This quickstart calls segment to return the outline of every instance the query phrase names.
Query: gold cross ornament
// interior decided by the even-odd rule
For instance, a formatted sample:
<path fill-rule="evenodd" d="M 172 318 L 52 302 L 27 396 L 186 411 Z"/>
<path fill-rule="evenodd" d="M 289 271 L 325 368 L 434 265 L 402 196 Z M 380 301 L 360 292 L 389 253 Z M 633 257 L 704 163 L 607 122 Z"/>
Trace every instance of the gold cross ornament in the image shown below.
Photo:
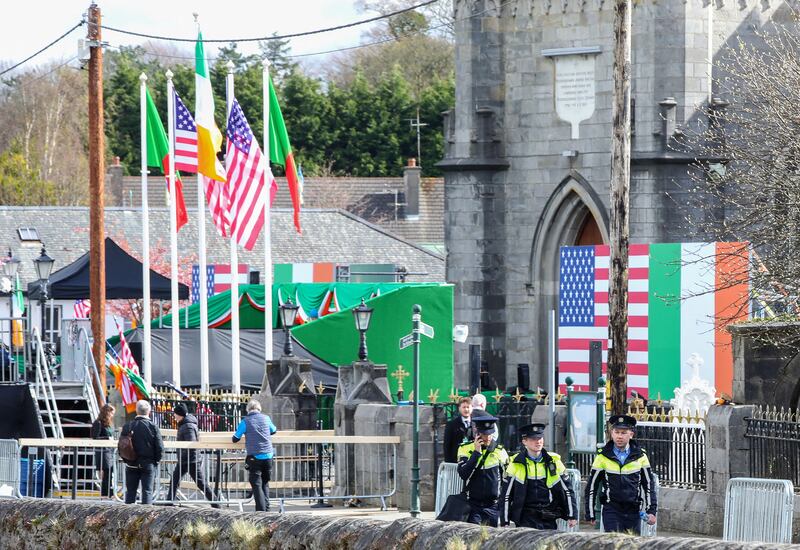
<path fill-rule="evenodd" d="M 320 381 L 319 385 L 316 387 L 317 391 L 318 394 L 321 395 L 325 392 L 324 391 L 325 388 L 322 382 Z"/>
<path fill-rule="evenodd" d="M 515 394 L 512 396 L 514 400 L 518 403 L 522 401 L 520 400 L 525 396 L 519 392 L 519 387 L 517 387 L 516 390 Z"/>
<path fill-rule="evenodd" d="M 394 372 L 393 372 L 391 376 L 396 379 L 397 383 L 397 387 L 399 392 L 404 392 L 403 382 L 406 377 L 410 376 L 409 372 L 405 371 L 402 365 L 398 365 Z"/>
<path fill-rule="evenodd" d="M 298 392 L 301 393 L 306 389 L 306 381 L 304 380 L 302 380 L 300 386 L 299 384 Z"/>
<path fill-rule="evenodd" d="M 460 397 L 456 392 L 454 388 L 455 387 L 451 387 L 451 391 L 449 397 L 450 401 L 452 402 L 456 402 L 459 398 Z"/>
<path fill-rule="evenodd" d="M 428 396 L 429 403 L 434 404 L 436 404 L 438 400 L 439 396 L 439 389 L 435 390 L 431 389 Z"/>
<path fill-rule="evenodd" d="M 499 389 L 500 388 L 497 388 L 495 393 L 493 396 L 493 397 L 498 404 L 501 400 L 503 396 L 500 392 Z"/>

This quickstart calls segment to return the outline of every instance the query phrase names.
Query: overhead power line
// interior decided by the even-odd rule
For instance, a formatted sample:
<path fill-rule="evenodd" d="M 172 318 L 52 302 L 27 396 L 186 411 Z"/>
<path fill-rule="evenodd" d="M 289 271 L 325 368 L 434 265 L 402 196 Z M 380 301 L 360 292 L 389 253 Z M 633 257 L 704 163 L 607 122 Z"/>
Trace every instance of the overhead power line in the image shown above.
<path fill-rule="evenodd" d="M 69 35 L 76 29 L 83 25 L 85 21 L 81 20 L 80 22 L 72 27 L 60 36 L 36 52 L 12 66 L 0 72 L 0 76 L 1 76 L 15 69 L 24 64 L 45 51 Z"/>
<path fill-rule="evenodd" d="M 289 34 L 260 37 L 220 39 L 202 39 L 203 43 L 252 42 L 261 41 L 280 40 L 320 34 L 349 28 L 393 17 L 397 15 L 433 4 L 440 0 L 428 0 L 409 7 L 390 13 L 342 25 L 309 31 Z M 187 42 L 194 43 L 198 40 L 194 38 L 182 38 L 154 35 L 121 29 L 101 24 L 101 28 L 114 32 L 150 39 L 177 42 Z"/>

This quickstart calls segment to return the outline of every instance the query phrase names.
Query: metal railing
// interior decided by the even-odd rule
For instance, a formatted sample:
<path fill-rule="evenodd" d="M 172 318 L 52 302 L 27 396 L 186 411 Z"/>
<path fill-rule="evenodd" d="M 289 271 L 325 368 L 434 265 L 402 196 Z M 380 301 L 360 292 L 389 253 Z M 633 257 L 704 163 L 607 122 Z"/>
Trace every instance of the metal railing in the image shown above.
<path fill-rule="evenodd" d="M 64 437 L 63 430 L 50 374 L 50 364 L 44 352 L 44 347 L 40 338 L 38 328 L 33 326 L 30 333 L 31 335 L 31 343 L 34 347 L 35 359 L 35 392 L 36 398 L 44 402 L 46 409 L 48 423 L 45 427 L 44 434 L 48 433 L 46 429 L 49 425 L 51 436 L 59 439 Z"/>
<path fill-rule="evenodd" d="M 75 346 L 80 347 L 82 341 L 86 344 L 83 348 L 83 356 L 81 361 L 83 368 L 83 392 L 84 396 L 87 400 L 92 419 L 98 418 L 100 406 L 105 404 L 103 396 L 104 392 L 100 392 L 102 403 L 98 402 L 95 384 L 97 388 L 101 388 L 100 376 L 97 367 L 92 351 L 92 342 L 85 328 L 79 328 Z"/>
<path fill-rule="evenodd" d="M 794 500 L 794 487 L 790 481 L 746 478 L 734 478 L 729 480 L 726 489 L 723 534 L 723 541 L 781 543 L 791 543 Z"/>
<path fill-rule="evenodd" d="M 766 407 L 755 407 L 751 417 L 745 418 L 746 428 L 745 437 L 749 439 L 749 448 L 750 476 L 755 478 L 790 480 L 796 492 L 800 485 L 800 411 L 795 411 Z"/>
<path fill-rule="evenodd" d="M 273 437 L 274 455 L 270 485 L 270 500 L 277 502 L 282 512 L 287 501 L 317 502 L 322 500 L 379 501 L 383 510 L 396 491 L 397 437 L 335 436 L 332 431 L 308 431 L 282 432 Z M 189 504 L 218 504 L 240 508 L 252 501 L 252 493 L 245 464 L 244 443 L 231 443 L 231 433 L 203 433 L 199 442 L 164 441 L 164 456 L 158 466 L 154 496 L 155 503 Z M 84 439 L 24 439 L 20 440 L 22 452 L 35 467 L 27 470 L 28 477 L 22 496 L 49 496 L 79 500 L 97 500 L 104 497 L 99 472 L 103 451 L 113 454 L 109 497 L 122 503 L 125 493 L 125 466 L 116 453 L 117 441 Z M 179 469 L 180 480 L 175 495 L 169 495 L 172 476 L 180 462 L 179 454 L 193 450 L 200 459 L 194 462 L 211 490 L 212 501 L 198 487 L 190 472 Z M 49 476 L 47 468 L 42 468 L 54 453 L 64 457 Z"/>
<path fill-rule="evenodd" d="M 30 350 L 26 339 L 28 319 L 23 317 L 6 317 L 0 319 L 0 383 L 15 383 L 25 381 L 26 377 L 26 368 L 29 364 Z"/>

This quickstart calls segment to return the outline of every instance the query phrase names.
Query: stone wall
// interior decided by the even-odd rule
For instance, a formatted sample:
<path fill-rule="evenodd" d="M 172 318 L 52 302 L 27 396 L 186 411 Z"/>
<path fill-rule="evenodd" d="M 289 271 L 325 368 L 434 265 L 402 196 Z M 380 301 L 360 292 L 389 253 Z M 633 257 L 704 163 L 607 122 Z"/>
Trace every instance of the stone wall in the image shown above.
<path fill-rule="evenodd" d="M 0 499 L 0 546 L 20 550 L 47 548 L 74 549 L 86 548 L 169 550 L 192 548 L 238 549 L 325 550 L 362 550 L 485 549 L 498 550 L 563 549 L 693 549 L 710 548 L 708 539 L 672 538 L 641 538 L 617 534 L 583 533 L 564 533 L 526 529 L 503 529 L 487 528 L 461 523 L 447 523 L 406 518 L 392 522 L 373 519 L 295 514 L 244 513 L 209 509 L 165 508 L 148 506 L 75 503 L 61 500 L 25 499 Z M 726 543 L 714 541 L 714 549 L 780 549 L 789 545 Z"/>

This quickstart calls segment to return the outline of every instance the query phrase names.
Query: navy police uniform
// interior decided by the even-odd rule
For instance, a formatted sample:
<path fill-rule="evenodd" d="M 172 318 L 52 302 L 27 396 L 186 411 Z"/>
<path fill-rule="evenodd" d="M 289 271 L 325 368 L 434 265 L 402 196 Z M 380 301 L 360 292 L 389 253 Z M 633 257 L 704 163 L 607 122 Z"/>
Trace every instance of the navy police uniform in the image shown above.
<path fill-rule="evenodd" d="M 498 505 L 500 498 L 504 471 L 509 460 L 507 452 L 494 438 L 488 446 L 480 452 L 476 450 L 474 442 L 470 442 L 460 445 L 458 452 L 458 473 L 462 479 L 469 482 L 467 488 L 467 498 L 471 509 L 466 522 L 495 527 L 499 525 L 499 512 Z M 495 423 L 499 419 L 488 415 L 472 418 L 475 433 L 484 434 L 496 433 Z"/>
<path fill-rule="evenodd" d="M 632 438 L 626 451 L 617 450 L 613 441 L 609 441 L 598 453 L 593 462 L 585 498 L 586 516 L 588 520 L 594 520 L 595 513 L 594 509 L 595 497 L 599 494 L 603 508 L 602 515 L 604 531 L 609 532 L 632 532 L 639 535 L 640 529 L 640 510 L 643 506 L 646 513 L 655 515 L 657 511 L 657 492 L 658 482 L 644 450 Z M 611 417 L 611 428 L 620 428 L 635 429 L 636 422 L 635 418 L 625 415 Z"/>
<path fill-rule="evenodd" d="M 512 520 L 517 527 L 529 527 L 539 529 L 557 529 L 556 518 L 577 519 L 577 505 L 575 495 L 570 482 L 566 475 L 566 469 L 559 455 L 544 449 L 538 457 L 532 457 L 524 447 L 521 452 L 513 456 L 506 470 L 506 474 L 501 522 L 507 526 Z M 545 424 L 531 424 L 520 428 L 521 438 L 544 438 Z"/>

